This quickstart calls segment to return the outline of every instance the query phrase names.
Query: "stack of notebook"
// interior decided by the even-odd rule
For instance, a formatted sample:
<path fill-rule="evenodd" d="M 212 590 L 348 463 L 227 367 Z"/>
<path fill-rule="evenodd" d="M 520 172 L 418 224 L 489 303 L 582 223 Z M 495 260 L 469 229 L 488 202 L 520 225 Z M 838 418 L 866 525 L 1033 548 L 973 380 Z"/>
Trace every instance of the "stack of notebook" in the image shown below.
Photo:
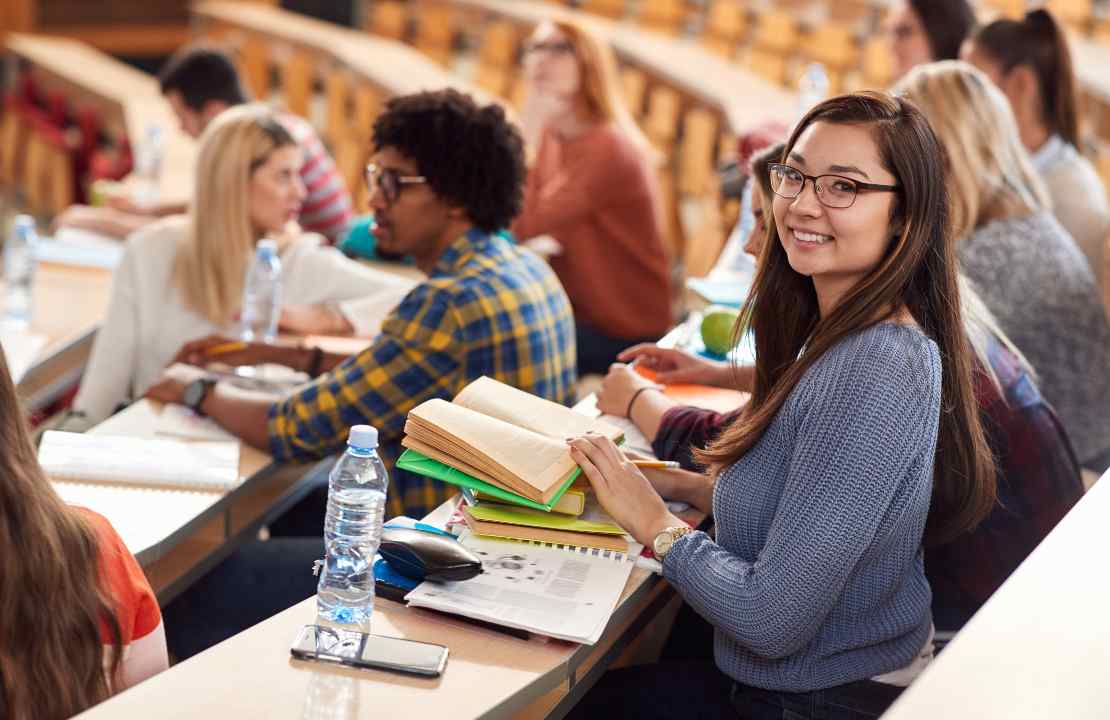
<path fill-rule="evenodd" d="M 569 454 L 566 438 L 594 431 L 619 442 L 624 438 L 619 428 L 485 377 L 470 383 L 452 402 L 430 400 L 414 408 L 408 415 L 403 443 L 406 448 L 396 466 L 459 486 L 467 500 L 458 517 L 475 535 L 627 552 L 629 546 L 624 531 L 590 501 L 586 483 L 574 484 L 581 472 Z"/>
<path fill-rule="evenodd" d="M 549 512 L 557 505 L 581 471 L 571 457 L 566 439 L 593 431 L 619 442 L 623 440 L 623 431 L 608 423 L 588 417 L 556 403 L 535 396 L 483 376 L 466 386 L 451 403 L 438 398 L 424 402 L 409 412 L 402 443 L 407 449 L 398 461 L 397 467 L 482 493 L 499 501 Z"/>

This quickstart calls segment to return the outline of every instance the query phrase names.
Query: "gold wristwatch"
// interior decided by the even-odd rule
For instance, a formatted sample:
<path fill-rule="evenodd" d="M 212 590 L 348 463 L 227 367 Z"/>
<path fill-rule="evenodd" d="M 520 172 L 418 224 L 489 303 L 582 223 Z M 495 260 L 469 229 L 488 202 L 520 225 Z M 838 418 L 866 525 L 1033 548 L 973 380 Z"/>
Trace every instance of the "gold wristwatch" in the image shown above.
<path fill-rule="evenodd" d="M 654 539 L 652 546 L 653 552 L 658 560 L 662 561 L 666 555 L 671 549 L 674 543 L 678 538 L 691 532 L 693 532 L 693 528 L 685 526 L 667 528 L 658 533 Z"/>

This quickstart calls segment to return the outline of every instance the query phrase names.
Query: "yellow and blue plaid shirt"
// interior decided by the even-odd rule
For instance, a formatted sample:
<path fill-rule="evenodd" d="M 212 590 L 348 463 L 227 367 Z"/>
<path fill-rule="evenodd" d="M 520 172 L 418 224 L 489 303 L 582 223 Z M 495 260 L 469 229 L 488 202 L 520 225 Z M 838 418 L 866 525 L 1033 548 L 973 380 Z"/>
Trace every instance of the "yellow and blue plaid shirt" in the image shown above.
<path fill-rule="evenodd" d="M 421 402 L 434 398 L 452 399 L 468 383 L 484 375 L 550 400 L 569 405 L 573 399 L 576 370 L 575 329 L 571 305 L 557 277 L 545 262 L 503 237 L 473 230 L 457 240 L 443 253 L 427 280 L 412 290 L 388 317 L 370 346 L 271 408 L 268 426 L 271 454 L 279 461 L 315 459 L 343 450 L 350 426 L 370 423 L 379 430 L 379 452 L 392 476 L 386 517 L 404 514 L 419 518 L 444 501 L 452 490 L 442 483 L 395 468 L 407 412 Z"/>

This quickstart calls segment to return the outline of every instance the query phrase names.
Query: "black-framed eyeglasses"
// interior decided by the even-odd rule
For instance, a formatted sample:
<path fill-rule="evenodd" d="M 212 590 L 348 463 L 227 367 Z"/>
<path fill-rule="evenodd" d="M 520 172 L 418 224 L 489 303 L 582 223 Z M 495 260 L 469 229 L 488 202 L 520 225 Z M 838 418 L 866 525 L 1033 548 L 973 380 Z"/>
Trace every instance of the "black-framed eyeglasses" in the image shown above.
<path fill-rule="evenodd" d="M 534 55 L 543 52 L 556 56 L 574 53 L 574 47 L 569 41 L 564 40 L 560 41 L 549 41 L 545 42 L 537 41 L 526 41 L 523 45 L 523 51 L 524 55 Z"/>
<path fill-rule="evenodd" d="M 833 174 L 826 174 L 818 176 L 810 176 L 786 164 L 770 164 L 769 171 L 771 188 L 776 195 L 788 199 L 794 199 L 801 194 L 807 180 L 812 183 L 818 200 L 821 204 L 831 208 L 843 209 L 851 206 L 860 192 L 894 192 L 899 190 L 900 186 L 860 182 L 853 179 Z"/>
<path fill-rule="evenodd" d="M 398 170 L 394 168 L 384 168 L 370 162 L 365 169 L 365 177 L 368 188 L 372 194 L 376 190 L 380 191 L 388 204 L 394 203 L 399 197 L 405 185 L 427 183 L 425 176 L 414 176 L 404 175 Z"/>

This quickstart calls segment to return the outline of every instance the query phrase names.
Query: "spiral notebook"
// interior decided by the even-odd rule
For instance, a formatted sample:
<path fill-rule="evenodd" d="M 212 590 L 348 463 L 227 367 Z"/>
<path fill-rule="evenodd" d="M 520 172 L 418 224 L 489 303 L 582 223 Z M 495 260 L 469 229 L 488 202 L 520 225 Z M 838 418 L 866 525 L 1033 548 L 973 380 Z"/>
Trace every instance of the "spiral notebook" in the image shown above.
<path fill-rule="evenodd" d="M 644 548 L 632 542 L 628 553 L 567 547 L 535 542 L 486 539 L 464 531 L 459 541 L 479 556 L 483 564 L 483 573 L 468 581 L 440 583 L 424 582 L 405 597 L 409 605 L 450 613 L 582 644 L 594 644 L 600 639 L 629 579 L 636 558 Z"/>
<path fill-rule="evenodd" d="M 188 442 L 176 440 L 49 431 L 43 436 L 38 453 L 39 463 L 51 480 L 205 490 L 230 490 L 240 485 L 239 462 L 240 447 L 238 442 Z"/>

